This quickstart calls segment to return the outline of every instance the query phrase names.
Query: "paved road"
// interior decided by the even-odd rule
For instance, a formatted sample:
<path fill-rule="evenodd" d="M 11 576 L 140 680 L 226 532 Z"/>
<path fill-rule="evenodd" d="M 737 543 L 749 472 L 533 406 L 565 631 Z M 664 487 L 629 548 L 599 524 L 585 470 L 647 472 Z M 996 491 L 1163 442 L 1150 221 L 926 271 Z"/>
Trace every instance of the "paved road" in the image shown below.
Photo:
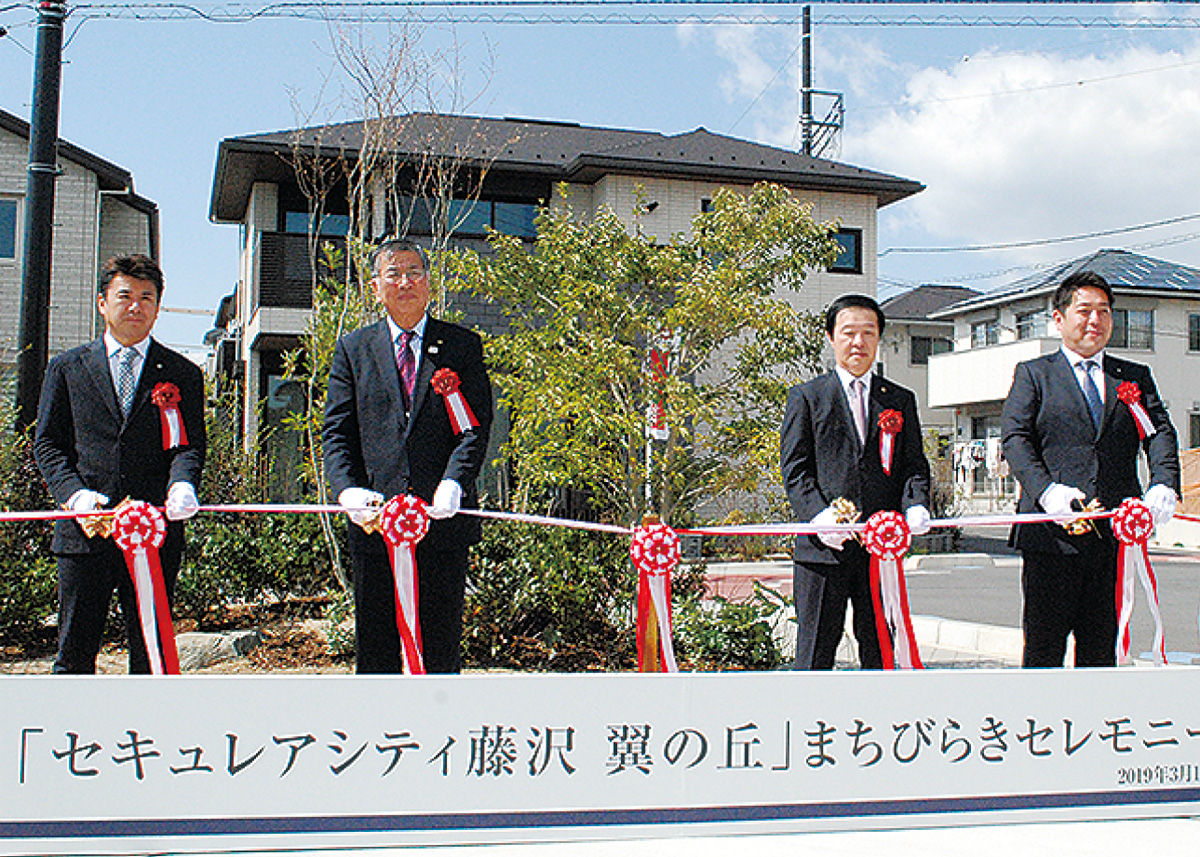
<path fill-rule="evenodd" d="M 994 567 L 914 569 L 907 576 L 911 610 L 915 614 L 1019 628 L 1021 613 L 1020 562 L 1018 555 L 993 555 Z M 1200 608 L 1200 554 L 1153 552 L 1152 562 L 1158 581 L 1167 644 L 1169 652 L 1184 653 L 1200 658 L 1200 632 L 1197 627 Z M 1138 655 L 1148 650 L 1153 640 L 1153 623 L 1144 594 L 1138 585 L 1132 626 L 1134 654 Z M 1001 541 L 970 540 L 967 547 L 988 550 L 1007 550 Z"/>

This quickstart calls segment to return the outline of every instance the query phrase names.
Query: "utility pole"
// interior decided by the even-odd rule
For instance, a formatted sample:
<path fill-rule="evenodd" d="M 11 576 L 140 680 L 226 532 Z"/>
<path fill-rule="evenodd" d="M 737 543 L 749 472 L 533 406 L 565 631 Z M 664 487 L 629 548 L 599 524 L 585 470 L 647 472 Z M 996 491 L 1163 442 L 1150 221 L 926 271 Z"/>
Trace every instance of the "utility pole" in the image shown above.
<path fill-rule="evenodd" d="M 17 428 L 23 430 L 35 422 L 42 381 L 48 357 L 49 309 L 52 259 L 55 181 L 58 173 L 57 152 L 63 23 L 67 14 L 67 3 L 40 1 L 31 120 L 26 200 L 23 278 L 20 322 L 17 389 Z"/>
<path fill-rule="evenodd" d="M 801 124 L 802 153 L 811 157 L 813 153 L 812 57 L 811 52 L 811 6 L 805 5 L 802 11 L 802 43 Z"/>

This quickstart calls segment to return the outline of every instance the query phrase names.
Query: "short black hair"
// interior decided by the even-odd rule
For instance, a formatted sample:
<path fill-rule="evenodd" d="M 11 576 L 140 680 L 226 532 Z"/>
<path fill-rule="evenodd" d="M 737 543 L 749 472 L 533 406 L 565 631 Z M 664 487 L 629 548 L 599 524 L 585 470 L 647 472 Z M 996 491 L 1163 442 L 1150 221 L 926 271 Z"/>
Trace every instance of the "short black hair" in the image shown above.
<path fill-rule="evenodd" d="M 379 274 L 379 261 L 383 256 L 409 252 L 415 253 L 421 260 L 423 268 L 427 273 L 429 268 L 427 254 L 425 250 L 410 239 L 393 238 L 382 241 L 372 252 L 370 258 L 370 268 L 373 277 Z"/>
<path fill-rule="evenodd" d="M 849 308 L 856 308 L 869 309 L 875 313 L 878 322 L 879 334 L 883 333 L 885 326 L 885 316 L 881 308 L 874 298 L 866 295 L 852 293 L 839 296 L 828 307 L 825 314 L 825 329 L 828 336 L 832 337 L 836 324 L 838 314 L 843 310 Z"/>
<path fill-rule="evenodd" d="M 1053 308 L 1060 313 L 1064 313 L 1073 301 L 1075 293 L 1082 288 L 1093 288 L 1101 291 L 1106 295 L 1111 309 L 1114 301 L 1112 288 L 1102 276 L 1092 271 L 1077 271 L 1069 276 L 1056 288 L 1053 299 Z"/>
<path fill-rule="evenodd" d="M 164 278 L 160 267 L 155 260 L 145 254 L 133 254 L 113 257 L 104 262 L 101 268 L 98 286 L 98 295 L 107 295 L 108 288 L 115 277 L 123 275 L 132 279 L 151 281 L 155 286 L 158 300 L 161 301 L 164 285 Z"/>

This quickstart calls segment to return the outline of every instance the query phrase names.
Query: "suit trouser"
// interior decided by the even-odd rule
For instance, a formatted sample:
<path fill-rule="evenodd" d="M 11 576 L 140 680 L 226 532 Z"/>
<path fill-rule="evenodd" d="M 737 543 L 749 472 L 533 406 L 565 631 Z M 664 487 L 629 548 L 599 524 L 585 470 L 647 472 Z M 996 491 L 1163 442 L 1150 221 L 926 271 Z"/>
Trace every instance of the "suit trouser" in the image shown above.
<path fill-rule="evenodd" d="M 420 542 L 416 551 L 419 620 L 424 664 L 428 673 L 458 673 L 462 665 L 461 649 L 462 617 L 468 556 L 468 547 L 437 551 Z M 394 579 L 385 544 L 380 535 L 358 543 L 364 548 L 353 552 L 356 628 L 356 672 L 361 673 L 399 673 L 403 672 L 401 644 L 397 623 Z"/>
<path fill-rule="evenodd" d="M 1073 634 L 1075 639 L 1075 666 L 1115 666 L 1117 623 L 1115 600 L 1117 544 L 1113 538 L 1096 536 L 1088 541 L 1077 555 L 1023 551 L 1022 581 L 1024 598 L 1023 625 L 1025 636 L 1023 667 L 1063 667 L 1068 636 Z"/>
<path fill-rule="evenodd" d="M 858 645 L 861 665 L 865 669 L 882 669 L 882 661 L 869 578 L 869 555 L 856 542 L 848 542 L 839 553 L 837 564 L 794 562 L 794 587 L 793 592 L 798 624 L 795 669 L 829 670 L 833 668 L 839 643 L 843 634 L 847 601 L 853 606 L 853 630 Z"/>
<path fill-rule="evenodd" d="M 117 594 L 121 614 L 125 625 L 129 656 L 129 673 L 145 674 L 151 672 L 138 614 L 135 591 L 124 555 L 107 539 L 95 552 L 87 554 L 61 554 L 57 556 L 59 604 L 59 646 L 52 672 L 70 674 L 91 674 L 96 672 L 96 663 L 114 589 Z M 169 601 L 172 599 L 182 552 L 165 548 L 159 553 Z"/>

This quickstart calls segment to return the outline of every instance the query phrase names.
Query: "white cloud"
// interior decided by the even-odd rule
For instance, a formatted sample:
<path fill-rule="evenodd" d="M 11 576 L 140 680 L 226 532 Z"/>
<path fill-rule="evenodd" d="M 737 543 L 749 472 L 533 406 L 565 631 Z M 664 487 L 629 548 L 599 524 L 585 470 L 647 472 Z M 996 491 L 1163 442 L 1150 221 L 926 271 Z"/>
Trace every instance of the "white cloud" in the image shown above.
<path fill-rule="evenodd" d="M 1200 159 L 1194 155 L 1200 137 L 1200 46 L 1194 45 L 1177 52 L 1130 47 L 1109 56 L 1066 57 L 1031 53 L 978 54 L 950 68 L 921 68 L 909 76 L 902 105 L 852 117 L 843 148 L 846 161 L 922 181 L 927 190 L 898 206 L 895 215 L 909 231 L 922 230 L 931 243 L 985 243 L 1053 237 L 1131 225 L 1200 211 Z M 1074 251 L 1061 245 L 1044 253 L 1070 257 Z M 1146 239 L 1137 236 L 1107 241 L 1109 247 Z"/>

